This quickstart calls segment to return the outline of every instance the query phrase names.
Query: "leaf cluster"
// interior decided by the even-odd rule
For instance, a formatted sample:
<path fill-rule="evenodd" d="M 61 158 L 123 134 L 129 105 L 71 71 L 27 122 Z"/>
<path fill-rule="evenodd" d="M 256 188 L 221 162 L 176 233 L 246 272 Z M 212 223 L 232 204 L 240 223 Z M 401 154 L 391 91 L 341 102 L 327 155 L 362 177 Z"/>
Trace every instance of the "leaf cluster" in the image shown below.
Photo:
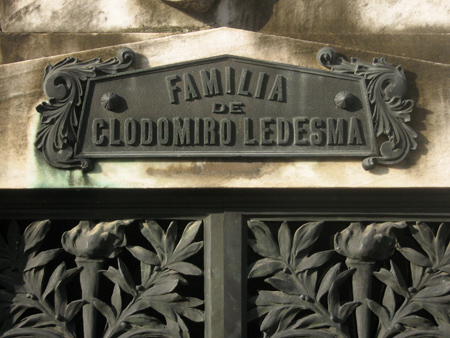
<path fill-rule="evenodd" d="M 61 253 L 62 249 L 55 249 L 39 251 L 43 241 L 50 228 L 50 221 L 34 222 L 27 227 L 22 236 L 16 222 L 11 222 L 8 228 L 6 242 L 0 235 L 0 285 L 5 289 L 0 289 L 0 314 L 4 319 L 0 329 L 6 337 L 18 331 L 26 329 L 33 331 L 39 328 L 38 332 L 56 333 L 69 337 L 74 337 L 74 330 L 72 320 L 84 304 L 84 300 L 78 300 L 68 303 L 66 285 L 80 272 L 80 268 L 76 268 L 67 270 L 65 263 L 61 263 L 51 274 L 46 285 L 44 278 L 48 263 L 53 260 Z M 32 314 L 28 314 L 27 309 L 33 309 Z M 53 293 L 53 301 L 48 297 Z"/>
<path fill-rule="evenodd" d="M 408 286 L 398 267 L 391 261 L 391 270 L 382 269 L 373 275 L 387 286 L 382 303 L 379 304 L 372 300 L 368 300 L 368 306 L 379 319 L 379 325 L 377 337 L 416 337 L 419 331 L 421 337 L 450 337 L 450 319 L 448 309 L 450 305 L 450 243 L 448 243 L 450 228 L 445 224 L 441 224 L 436 235 L 426 223 L 419 223 L 409 226 L 410 233 L 425 254 L 409 247 L 397 247 L 397 249 L 410 263 L 412 286 Z M 421 310 L 425 310 L 433 316 L 435 323 L 421 315 Z M 403 298 L 403 303 L 397 308 L 394 293 Z"/>
<path fill-rule="evenodd" d="M 248 225 L 255 238 L 249 240 L 249 244 L 255 252 L 264 257 L 251 264 L 249 268 L 248 278 L 268 277 L 264 280 L 278 291 L 260 291 L 257 297 L 253 301 L 256 306 L 250 310 L 249 316 L 251 320 L 264 316 L 260 329 L 266 333 L 267 337 L 292 337 L 296 336 L 307 337 L 348 337 L 346 330 L 342 325 L 359 304 L 358 302 L 351 302 L 341 305 L 339 297 L 339 287 L 355 271 L 351 270 L 340 272 L 341 264 L 339 263 L 330 268 L 318 284 L 318 268 L 328 262 L 333 254 L 333 250 L 320 251 L 310 255 L 313 246 L 318 239 L 323 227 L 323 222 L 312 222 L 304 224 L 296 230 L 293 237 L 288 222 L 282 223 L 278 231 L 278 241 L 274 238 L 268 226 L 263 222 L 256 220 L 250 220 Z M 321 302 L 321 298 L 327 293 L 327 308 Z"/>
<path fill-rule="evenodd" d="M 175 292 L 176 287 L 181 283 L 188 283 L 183 275 L 190 275 L 199 276 L 203 271 L 191 263 L 183 261 L 202 250 L 203 242 L 194 242 L 201 225 L 201 221 L 192 222 L 187 225 L 181 237 L 177 241 L 177 224 L 173 221 L 165 232 L 157 222 L 147 221 L 140 224 L 141 232 L 150 244 L 153 250 L 138 246 L 128 245 L 127 249 L 134 257 L 140 261 L 141 269 L 141 285 L 136 285 L 129 270 L 123 261 L 119 257 L 117 268 L 110 266 L 103 274 L 115 285 L 111 299 L 111 306 L 99 299 L 94 299 L 93 304 L 107 320 L 104 338 L 125 337 L 144 337 L 148 335 L 154 335 L 189 338 L 189 332 L 182 316 L 196 322 L 202 322 L 204 318 L 204 312 L 196 308 L 204 303 L 201 299 L 189 297 L 184 297 Z M 129 294 L 133 299 L 124 307 L 122 292 Z M 147 314 L 149 309 L 158 313 L 164 318 L 165 323 L 158 317 Z"/>

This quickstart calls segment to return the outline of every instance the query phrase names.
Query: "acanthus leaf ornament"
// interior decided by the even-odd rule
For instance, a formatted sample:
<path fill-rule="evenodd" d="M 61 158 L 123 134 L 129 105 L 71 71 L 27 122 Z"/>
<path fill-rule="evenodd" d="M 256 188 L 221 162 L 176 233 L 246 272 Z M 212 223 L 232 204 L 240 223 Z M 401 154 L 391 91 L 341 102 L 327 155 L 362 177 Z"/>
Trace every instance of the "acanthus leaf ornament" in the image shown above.
<path fill-rule="evenodd" d="M 418 134 L 409 126 L 406 123 L 410 121 L 410 114 L 413 110 L 414 104 L 413 100 L 408 99 L 404 99 L 407 88 L 407 81 L 401 66 L 395 66 L 389 63 L 383 58 L 375 58 L 372 64 L 353 57 L 349 62 L 337 56 L 335 50 L 330 47 L 325 47 L 318 52 L 317 59 L 321 65 L 336 72 L 359 75 L 366 78 L 369 101 L 372 106 L 372 116 L 374 129 L 377 136 L 386 135 L 388 140 L 382 143 L 379 150 L 381 156 L 375 156 L 364 159 L 363 164 L 363 169 L 368 170 L 373 169 L 377 163 L 388 165 L 392 165 L 400 162 L 406 157 L 410 150 L 415 150 L 417 146 L 415 139 Z"/>
<path fill-rule="evenodd" d="M 85 171 L 91 170 L 93 166 L 90 160 L 83 158 L 74 158 L 74 149 L 77 138 L 77 130 L 79 123 L 81 103 L 87 80 L 101 74 L 114 74 L 131 66 L 136 58 L 134 52 L 128 48 L 123 48 L 119 50 L 116 58 L 112 58 L 104 62 L 99 58 L 81 62 L 77 58 L 67 57 L 53 66 L 49 65 L 45 68 L 44 83 L 44 91 L 49 100 L 38 105 L 36 109 L 41 115 L 41 123 L 43 127 L 38 131 L 35 147 L 42 152 L 45 160 L 54 167 L 62 169 L 81 169 Z"/>

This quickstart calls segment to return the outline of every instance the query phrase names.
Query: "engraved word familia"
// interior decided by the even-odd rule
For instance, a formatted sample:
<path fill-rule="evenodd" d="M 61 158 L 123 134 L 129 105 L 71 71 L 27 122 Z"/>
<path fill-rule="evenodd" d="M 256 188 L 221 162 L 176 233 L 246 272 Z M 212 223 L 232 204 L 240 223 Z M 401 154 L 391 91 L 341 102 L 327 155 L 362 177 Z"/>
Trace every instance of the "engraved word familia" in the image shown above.
<path fill-rule="evenodd" d="M 272 69 L 257 70 L 243 67 L 237 68 L 226 66 L 219 68 L 198 68 L 194 70 L 183 70 L 172 73 L 168 72 L 159 78 L 163 83 L 159 87 L 157 111 L 150 111 L 153 107 L 148 105 L 149 112 L 122 116 L 112 114 L 109 118 L 95 118 L 92 122 L 92 143 L 96 146 L 122 146 L 160 149 L 171 146 L 195 149 L 226 146 L 251 151 L 251 147 L 289 146 L 298 147 L 342 146 L 361 145 L 365 143 L 360 118 L 351 114 L 331 115 L 324 112 L 303 112 L 300 96 L 304 82 L 298 79 L 289 77 L 289 72 L 277 72 Z M 331 112 L 335 112 L 336 108 L 333 102 L 334 92 L 330 102 L 323 106 Z"/>

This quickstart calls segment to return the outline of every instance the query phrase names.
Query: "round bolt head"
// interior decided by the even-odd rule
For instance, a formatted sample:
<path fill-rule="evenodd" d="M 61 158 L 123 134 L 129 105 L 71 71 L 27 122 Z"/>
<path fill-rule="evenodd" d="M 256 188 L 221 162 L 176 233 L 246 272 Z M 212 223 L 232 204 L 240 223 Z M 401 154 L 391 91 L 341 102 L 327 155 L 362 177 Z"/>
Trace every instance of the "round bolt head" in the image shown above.
<path fill-rule="evenodd" d="M 116 94 L 111 92 L 107 92 L 103 94 L 101 98 L 101 106 L 110 111 L 112 111 L 119 106 L 120 100 L 119 96 Z"/>
<path fill-rule="evenodd" d="M 334 101 L 336 106 L 339 108 L 346 110 L 350 109 L 353 103 L 354 99 L 353 95 L 347 91 L 341 91 L 335 95 Z"/>

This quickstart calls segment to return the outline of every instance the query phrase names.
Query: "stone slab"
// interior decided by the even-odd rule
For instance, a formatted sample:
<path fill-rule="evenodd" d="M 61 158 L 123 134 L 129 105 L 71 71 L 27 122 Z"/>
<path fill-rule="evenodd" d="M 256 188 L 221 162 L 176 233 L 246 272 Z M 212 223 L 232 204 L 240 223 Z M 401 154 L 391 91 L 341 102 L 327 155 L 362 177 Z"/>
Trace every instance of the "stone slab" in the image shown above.
<path fill-rule="evenodd" d="M 380 166 L 369 172 L 362 168 L 360 159 L 330 159 L 236 160 L 167 160 L 163 159 L 109 160 L 99 160 L 92 173 L 84 174 L 79 170 L 67 171 L 51 168 L 43 159 L 41 153 L 35 150 L 33 145 L 39 125 L 39 115 L 34 108 L 46 98 L 42 89 L 43 70 L 48 63 L 54 64 L 62 59 L 62 55 L 0 66 L 0 111 L 2 116 L 0 130 L 0 188 L 106 188 L 110 187 L 127 188 L 143 188 L 266 187 L 314 188 L 325 187 L 362 187 L 373 188 L 396 187 L 450 187 L 449 163 L 450 159 L 450 132 L 448 103 L 450 99 L 450 66 L 398 56 L 389 56 L 388 61 L 393 64 L 402 64 L 409 82 L 409 95 L 417 104 L 411 116 L 412 120 L 410 124 L 418 133 L 418 149 L 411 152 L 403 162 L 392 167 Z M 177 35 L 149 41 L 126 44 L 138 54 L 136 68 L 163 65 L 223 54 L 228 54 L 321 69 L 316 60 L 316 53 L 326 45 L 317 43 L 226 28 Z M 106 59 L 115 55 L 121 45 L 75 53 L 71 55 L 85 60 L 95 57 Z M 348 57 L 357 57 L 368 62 L 381 55 L 350 48 L 336 47 L 338 52 Z"/>
<path fill-rule="evenodd" d="M 429 33 L 450 32 L 450 3 L 446 0 L 397 0 L 393 1 L 379 0 L 315 0 L 216 0 L 212 7 L 204 13 L 180 10 L 169 5 L 161 0 L 101 0 L 97 1 L 85 0 L 72 1 L 68 0 L 1 0 L 0 5 L 0 21 L 3 32 L 169 32 L 174 29 L 181 30 L 224 26 L 263 32 L 273 34 L 282 34 L 306 32 L 333 33 L 401 33 L 410 32 Z M 173 4 L 179 1 L 171 0 Z"/>
<path fill-rule="evenodd" d="M 434 62 L 441 63 L 450 64 L 450 33 L 398 33 L 394 34 L 378 33 L 374 34 L 366 33 L 313 33 L 303 32 L 293 33 L 283 32 L 281 35 L 298 39 L 323 43 L 336 46 L 349 47 L 374 53 L 387 56 L 394 55 Z"/>
<path fill-rule="evenodd" d="M 169 35 L 183 33 L 175 31 L 163 33 L 4 33 L 0 33 L 0 64 L 17 62 L 49 56 L 70 53 L 97 48 L 148 40 Z M 351 47 L 384 55 L 395 55 L 435 62 L 450 64 L 450 33 L 407 33 L 388 34 L 334 33 L 282 32 L 280 35 L 302 40 L 331 44 L 335 46 Z"/>
<path fill-rule="evenodd" d="M 12 63 L 55 55 L 70 53 L 97 48 L 148 40 L 169 35 L 175 33 L 121 33 L 117 34 L 113 33 L 81 33 L 77 34 L 61 33 L 0 33 L 0 64 Z"/>

